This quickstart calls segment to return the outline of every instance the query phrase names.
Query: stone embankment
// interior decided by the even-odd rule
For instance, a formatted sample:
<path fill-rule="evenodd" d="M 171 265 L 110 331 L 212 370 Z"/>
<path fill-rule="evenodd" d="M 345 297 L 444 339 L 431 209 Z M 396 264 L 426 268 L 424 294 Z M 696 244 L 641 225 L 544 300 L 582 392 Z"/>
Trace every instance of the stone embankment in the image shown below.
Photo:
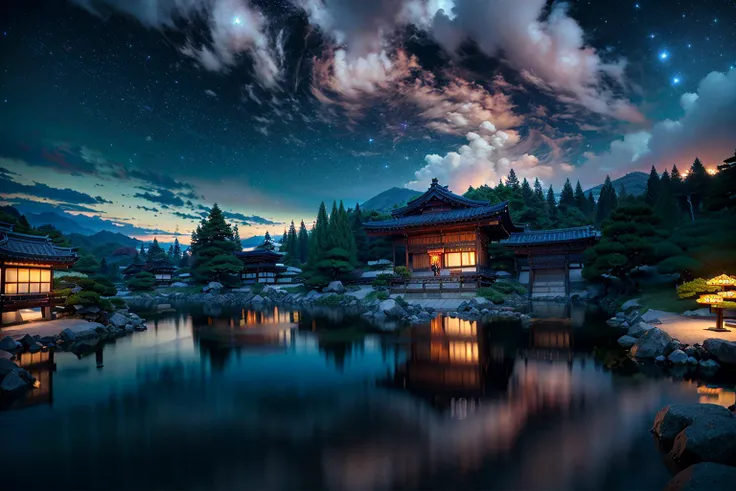
<path fill-rule="evenodd" d="M 708 404 L 691 404 L 689 405 L 671 405 L 664 408 L 657 413 L 651 430 L 661 447 L 668 452 L 667 458 L 678 472 L 669 482 L 664 489 L 668 491 L 722 491 L 734 489 L 736 481 L 736 418 L 730 410 L 718 405 Z"/>
<path fill-rule="evenodd" d="M 146 322 L 137 315 L 126 310 L 120 310 L 111 315 L 104 324 L 97 322 L 89 322 L 79 319 L 74 323 L 74 329 L 67 327 L 55 334 L 33 334 L 33 328 L 22 326 L 18 329 L 13 329 L 13 333 L 28 331 L 15 337 L 7 335 L 0 339 L 0 397 L 5 398 L 19 395 L 36 384 L 35 378 L 26 370 L 17 366 L 13 360 L 16 353 L 27 351 L 32 353 L 46 350 L 68 351 L 81 355 L 95 350 L 98 346 L 106 341 L 124 336 L 135 331 L 142 331 L 147 329 Z M 48 331 L 48 326 L 54 325 L 55 321 L 34 324 L 44 324 L 44 331 Z M 65 321 L 56 325 L 65 325 Z"/>
<path fill-rule="evenodd" d="M 386 320 L 414 323 L 426 323 L 437 315 L 438 310 L 432 307 L 413 304 L 402 297 L 386 298 L 388 292 L 383 292 L 384 298 L 369 295 L 362 298 L 351 294 L 340 281 L 333 282 L 320 293 L 313 289 L 306 293 L 286 291 L 275 287 L 267 286 L 257 293 L 247 290 L 225 292 L 220 283 L 211 283 L 203 288 L 203 292 L 191 294 L 179 293 L 167 293 L 141 294 L 125 297 L 126 302 L 133 308 L 156 310 L 159 305 L 198 305 L 209 311 L 228 308 L 248 308 L 259 309 L 277 305 L 291 306 L 299 308 L 313 306 L 330 306 L 348 308 L 360 312 L 364 317 L 378 322 Z M 530 317 L 515 311 L 514 304 L 523 303 L 523 299 L 517 295 L 510 295 L 503 305 L 497 305 L 484 298 L 477 297 L 461 303 L 454 309 L 445 311 L 449 316 L 471 320 L 477 320 L 494 317 L 519 319 L 523 322 L 528 322 Z"/>
<path fill-rule="evenodd" d="M 684 344 L 672 337 L 665 331 L 657 327 L 661 322 L 649 311 L 641 314 L 639 310 L 641 306 L 635 299 L 623 304 L 621 310 L 613 317 L 607 321 L 608 325 L 627 330 L 618 340 L 618 344 L 629 351 L 630 356 L 639 360 L 653 359 L 655 362 L 677 366 L 685 366 L 707 372 L 711 372 L 718 369 L 722 365 L 736 365 L 736 343 L 716 338 L 705 339 L 703 343 Z"/>

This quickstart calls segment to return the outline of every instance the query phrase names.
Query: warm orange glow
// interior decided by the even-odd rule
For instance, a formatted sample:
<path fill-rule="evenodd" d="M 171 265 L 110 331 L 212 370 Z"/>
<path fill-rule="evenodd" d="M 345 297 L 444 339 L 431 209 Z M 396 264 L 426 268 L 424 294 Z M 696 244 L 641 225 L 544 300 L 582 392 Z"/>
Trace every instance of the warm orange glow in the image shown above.
<path fill-rule="evenodd" d="M 725 299 L 732 299 L 736 298 L 736 291 L 731 290 L 733 291 L 726 291 L 718 292 L 717 295 Z"/>
<path fill-rule="evenodd" d="M 726 274 L 722 274 L 718 276 L 711 279 L 706 282 L 708 286 L 731 286 L 736 285 L 736 279 Z"/>
<path fill-rule="evenodd" d="M 705 295 L 701 295 L 696 301 L 697 303 L 702 304 L 717 304 L 722 302 L 725 300 L 721 296 L 713 294 L 709 294 Z"/>
<path fill-rule="evenodd" d="M 690 171 L 684 171 L 680 173 L 680 175 L 682 178 L 686 178 L 688 176 L 689 172 Z"/>
<path fill-rule="evenodd" d="M 706 170 L 709 175 L 714 175 L 718 173 L 718 170 L 714 168 L 710 168 Z"/>

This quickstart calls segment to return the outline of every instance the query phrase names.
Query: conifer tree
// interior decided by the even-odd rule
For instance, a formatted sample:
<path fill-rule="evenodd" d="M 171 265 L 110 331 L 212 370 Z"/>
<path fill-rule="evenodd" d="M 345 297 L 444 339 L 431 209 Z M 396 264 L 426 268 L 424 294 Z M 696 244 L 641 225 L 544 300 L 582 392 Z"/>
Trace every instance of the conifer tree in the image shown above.
<path fill-rule="evenodd" d="M 506 180 L 506 186 L 510 188 L 515 191 L 521 190 L 520 189 L 520 183 L 518 178 L 513 168 L 511 168 Z"/>
<path fill-rule="evenodd" d="M 151 246 L 148 251 L 147 256 L 147 262 L 151 262 L 159 260 L 166 260 L 166 254 L 163 249 L 159 244 L 156 237 L 154 239 Z"/>
<path fill-rule="evenodd" d="M 524 178 L 521 185 L 521 197 L 523 202 L 526 207 L 533 207 L 533 202 L 534 196 L 533 191 L 527 179 Z"/>
<path fill-rule="evenodd" d="M 351 226 L 356 246 L 356 259 L 361 263 L 365 263 L 370 259 L 369 250 L 370 241 L 368 236 L 363 227 L 362 213 L 359 204 L 357 204 L 353 215 Z"/>
<path fill-rule="evenodd" d="M 575 189 L 574 194 L 575 204 L 579 210 L 588 215 L 590 211 L 588 205 L 587 199 L 582 188 L 580 181 L 578 179 Z"/>
<path fill-rule="evenodd" d="M 660 178 L 654 166 L 652 166 L 647 183 L 647 186 L 645 196 L 645 203 L 653 207 L 657 200 L 660 190 Z"/>
<path fill-rule="evenodd" d="M 235 251 L 238 252 L 242 251 L 242 244 L 241 239 L 239 234 L 239 230 L 237 225 L 233 225 L 233 241 L 235 245 Z"/>
<path fill-rule="evenodd" d="M 536 204 L 541 206 L 545 206 L 545 196 L 542 187 L 541 183 L 538 178 L 535 178 L 534 187 L 533 186 L 534 196 L 534 200 Z"/>
<path fill-rule="evenodd" d="M 272 250 L 275 248 L 273 239 L 272 238 L 269 232 L 270 231 L 266 231 L 264 236 L 264 240 L 261 244 L 256 247 L 259 249 L 268 250 Z"/>
<path fill-rule="evenodd" d="M 285 242 L 283 242 L 285 251 L 290 262 L 295 263 L 300 263 L 298 247 L 298 243 L 297 234 L 293 220 L 292 220 L 289 227 L 288 231 L 284 233 Z"/>
<path fill-rule="evenodd" d="M 684 188 L 695 215 L 699 212 L 701 204 L 708 190 L 711 179 L 699 158 L 696 158 L 689 171 L 684 183 Z"/>
<path fill-rule="evenodd" d="M 563 209 L 573 206 L 576 206 L 576 203 L 573 189 L 571 184 L 569 178 L 568 178 L 563 186 L 558 205 L 558 208 Z"/>
<path fill-rule="evenodd" d="M 309 241 L 309 257 L 308 262 L 312 264 L 316 263 L 319 254 L 321 250 L 325 249 L 329 246 L 328 242 L 329 232 L 329 219 L 326 212 L 326 208 L 324 202 L 321 202 Z"/>
<path fill-rule="evenodd" d="M 603 222 L 617 206 L 617 196 L 609 175 L 607 175 L 598 200 L 596 208 L 595 221 L 596 225 L 601 225 Z"/>
<path fill-rule="evenodd" d="M 554 222 L 556 218 L 557 212 L 557 204 L 555 198 L 554 191 L 552 185 L 550 185 L 547 192 L 546 199 L 547 211 L 551 220 Z"/>
<path fill-rule="evenodd" d="M 105 277 L 111 276 L 110 275 L 111 271 L 106 260 L 107 259 L 103 257 L 101 261 L 100 260 L 99 271 L 99 275 Z"/>
<path fill-rule="evenodd" d="M 309 234 L 307 230 L 303 220 L 302 219 L 300 226 L 297 238 L 298 259 L 301 264 L 305 263 L 307 260 L 309 252 Z"/>
<path fill-rule="evenodd" d="M 283 247 L 287 242 L 288 236 L 288 232 L 286 228 L 285 228 L 281 237 L 279 240 L 279 245 L 280 243 Z M 293 226 L 293 222 L 292 220 L 292 224 Z"/>
<path fill-rule="evenodd" d="M 217 281 L 221 283 L 233 285 L 238 281 L 236 276 L 242 269 L 242 262 L 232 254 L 240 249 L 236 243 L 232 226 L 226 222 L 223 214 L 218 205 L 214 204 L 207 217 L 203 219 L 192 234 L 190 250 L 192 255 L 191 260 L 192 273 L 197 281 Z"/>
<path fill-rule="evenodd" d="M 174 262 L 174 264 L 178 264 L 182 256 L 182 252 L 180 244 L 177 237 L 176 239 L 175 237 L 172 254 L 172 259 Z"/>
<path fill-rule="evenodd" d="M 593 217 L 595 214 L 596 206 L 596 202 L 591 191 L 589 191 L 587 195 L 588 207 L 589 212 Z"/>
<path fill-rule="evenodd" d="M 143 243 L 141 243 L 138 254 L 141 260 L 144 262 L 146 261 L 146 251 Z"/>

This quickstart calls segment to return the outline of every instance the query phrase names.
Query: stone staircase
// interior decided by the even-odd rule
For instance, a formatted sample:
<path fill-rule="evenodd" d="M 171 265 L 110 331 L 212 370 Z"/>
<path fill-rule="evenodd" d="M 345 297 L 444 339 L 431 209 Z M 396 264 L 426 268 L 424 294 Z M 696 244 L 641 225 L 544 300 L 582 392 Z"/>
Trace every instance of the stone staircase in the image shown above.
<path fill-rule="evenodd" d="M 565 281 L 535 281 L 532 286 L 532 298 L 541 297 L 549 297 L 566 296 L 565 287 Z"/>

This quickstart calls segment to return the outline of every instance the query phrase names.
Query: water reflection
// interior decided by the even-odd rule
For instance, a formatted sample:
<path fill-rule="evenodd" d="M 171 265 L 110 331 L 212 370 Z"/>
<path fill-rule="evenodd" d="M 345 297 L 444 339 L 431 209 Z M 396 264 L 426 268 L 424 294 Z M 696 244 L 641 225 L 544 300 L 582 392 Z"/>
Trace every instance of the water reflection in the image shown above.
<path fill-rule="evenodd" d="M 481 325 L 475 322 L 441 317 L 398 336 L 373 333 L 357 316 L 271 309 L 259 312 L 237 311 L 214 317 L 201 312 L 169 314 L 149 323 L 149 331 L 120 339 L 92 356 L 80 358 L 68 353 L 25 355 L 20 360 L 42 383 L 16 410 L 0 413 L 4 436 L 15 443 L 3 463 L 14 469 L 8 487 L 29 486 L 26 477 L 39 468 L 54 468 L 55 487 L 63 489 L 395 489 L 631 489 L 630 478 L 636 472 L 637 489 L 660 489 L 669 476 L 648 433 L 654 413 L 666 403 L 703 401 L 732 404 L 735 392 L 718 387 L 653 375 L 624 376 L 611 372 L 591 353 L 604 340 L 591 324 L 576 328 L 572 322 L 536 322 L 527 330 L 512 322 Z M 84 462 L 85 480 L 79 480 L 79 462 Z"/>

